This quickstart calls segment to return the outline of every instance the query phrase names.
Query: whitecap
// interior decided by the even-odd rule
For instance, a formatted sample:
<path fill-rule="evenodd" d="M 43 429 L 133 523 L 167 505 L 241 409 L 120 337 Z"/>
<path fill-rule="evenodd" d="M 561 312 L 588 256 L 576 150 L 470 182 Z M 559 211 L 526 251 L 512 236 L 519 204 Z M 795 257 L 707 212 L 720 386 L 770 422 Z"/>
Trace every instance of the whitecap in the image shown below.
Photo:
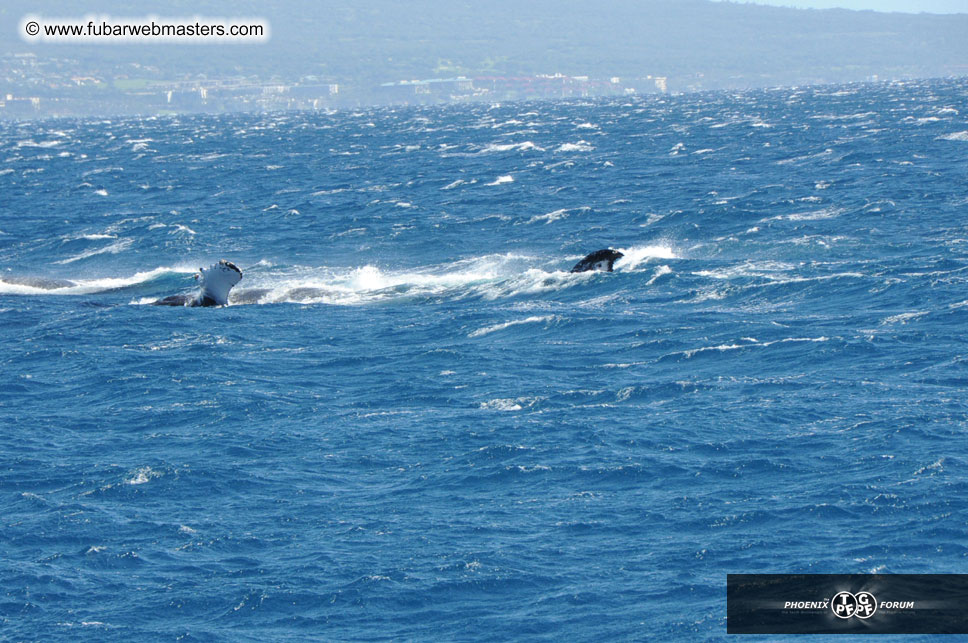
<path fill-rule="evenodd" d="M 484 154 L 501 152 L 514 151 L 524 152 L 525 151 L 544 151 L 544 149 L 539 147 L 529 140 L 521 143 L 512 143 L 508 144 L 496 143 L 489 144 L 479 151 L 478 154 Z"/>
<path fill-rule="evenodd" d="M 17 141 L 16 147 L 19 148 L 27 147 L 42 148 L 51 148 L 61 144 L 63 142 L 58 140 L 53 140 L 36 142 L 32 139 Z"/>
<path fill-rule="evenodd" d="M 709 346 L 683 351 L 681 354 L 687 358 L 691 358 L 700 353 L 712 351 L 717 351 L 722 352 L 736 350 L 755 345 L 753 344 L 721 344 L 723 345 Z"/>
<path fill-rule="evenodd" d="M 586 141 L 580 139 L 578 142 L 572 143 L 565 143 L 556 148 L 555 152 L 589 152 L 594 150 L 595 148 Z"/>
<path fill-rule="evenodd" d="M 755 338 L 749 337 L 744 337 L 740 340 L 747 342 L 743 344 L 735 343 L 701 347 L 696 349 L 692 349 L 673 354 L 681 354 L 687 358 L 691 358 L 700 353 L 716 351 L 719 352 L 725 352 L 747 348 L 765 348 L 779 344 L 790 343 L 816 343 L 829 341 L 829 338 L 825 336 L 819 337 L 794 337 L 764 342 L 761 342 Z"/>
<path fill-rule="evenodd" d="M 619 248 L 624 256 L 615 261 L 614 268 L 618 270 L 633 270 L 641 264 L 647 262 L 652 259 L 676 259 L 680 258 L 674 249 L 666 245 L 648 245 L 644 246 L 636 246 L 629 248 Z"/>
<path fill-rule="evenodd" d="M 528 224 L 544 221 L 547 225 L 553 222 L 567 217 L 568 209 L 561 209 L 541 215 L 537 215 L 528 220 Z"/>
<path fill-rule="evenodd" d="M 881 325 L 898 324 L 906 324 L 910 321 L 918 319 L 929 314 L 929 311 L 919 311 L 915 312 L 902 313 L 888 317 L 881 321 Z"/>
<path fill-rule="evenodd" d="M 485 184 L 488 186 L 495 186 L 504 184 L 513 183 L 515 179 L 510 175 L 503 175 L 498 177 L 493 182 Z"/>
<path fill-rule="evenodd" d="M 523 409 L 521 402 L 521 398 L 516 399 L 495 399 L 485 402 L 480 403 L 479 408 L 483 410 L 492 410 L 506 412 L 519 411 Z"/>
<path fill-rule="evenodd" d="M 672 269 L 668 266 L 662 265 L 658 266 L 653 276 L 647 283 L 647 285 L 652 285 L 660 278 L 665 275 L 672 274 Z"/>
<path fill-rule="evenodd" d="M 124 238 L 118 240 L 114 243 L 102 248 L 89 250 L 63 260 L 52 262 L 59 265 L 65 265 L 94 256 L 104 254 L 119 254 L 131 246 L 134 240 L 128 238 Z"/>
<path fill-rule="evenodd" d="M 149 271 L 139 272 L 127 277 L 113 277 L 86 279 L 72 279 L 70 284 L 62 287 L 48 288 L 7 281 L 0 277 L 0 294 L 33 295 L 81 295 L 128 287 L 153 280 L 160 276 L 173 273 L 180 274 L 194 274 L 195 269 L 188 267 L 160 267 Z"/>
<path fill-rule="evenodd" d="M 134 471 L 130 477 L 124 480 L 125 484 L 132 485 L 139 485 L 144 484 L 155 478 L 163 476 L 163 473 L 152 469 L 148 466 L 144 466 Z"/>
<path fill-rule="evenodd" d="M 789 215 L 780 215 L 761 220 L 761 222 L 774 221 L 810 221 L 832 219 L 840 216 L 844 211 L 842 208 L 831 207 L 818 210 L 788 214 Z"/>
<path fill-rule="evenodd" d="M 940 136 L 936 139 L 938 140 L 955 141 L 968 142 L 968 131 L 959 131 L 961 132 L 952 133 Z"/>
<path fill-rule="evenodd" d="M 474 331 L 467 335 L 471 338 L 480 337 L 486 335 L 515 326 L 526 324 L 536 323 L 549 322 L 555 319 L 555 315 L 549 315 L 545 316 L 534 316 L 523 319 L 510 321 L 481 328 Z"/>

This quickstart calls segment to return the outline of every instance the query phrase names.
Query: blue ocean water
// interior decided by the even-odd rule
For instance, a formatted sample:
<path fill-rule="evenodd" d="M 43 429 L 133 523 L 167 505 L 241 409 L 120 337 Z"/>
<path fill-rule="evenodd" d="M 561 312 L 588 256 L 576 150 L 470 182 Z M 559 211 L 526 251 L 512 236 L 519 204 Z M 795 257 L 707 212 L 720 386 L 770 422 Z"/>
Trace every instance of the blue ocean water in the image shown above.
<path fill-rule="evenodd" d="M 672 640 L 725 638 L 726 573 L 968 573 L 966 431 L 968 424 L 968 84 L 963 79 L 607 100 L 379 109 L 350 112 L 39 121 L 0 124 L 0 638 L 12 640 L 216 640 L 395 639 Z M 246 271 L 227 308 L 170 308 L 145 305 L 165 295 L 193 290 L 192 272 L 224 257 Z M 625 252 L 614 273 L 568 273 L 582 255 L 610 245 Z"/>

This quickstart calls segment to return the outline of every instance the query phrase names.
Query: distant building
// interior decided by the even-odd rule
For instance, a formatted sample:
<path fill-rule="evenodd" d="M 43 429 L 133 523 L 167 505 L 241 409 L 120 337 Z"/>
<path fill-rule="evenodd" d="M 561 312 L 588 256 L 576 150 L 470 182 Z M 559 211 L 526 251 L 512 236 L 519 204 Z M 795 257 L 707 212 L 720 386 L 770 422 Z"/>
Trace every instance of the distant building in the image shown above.
<path fill-rule="evenodd" d="M 40 97 L 19 97 L 12 94 L 8 93 L 0 103 L 0 116 L 11 118 L 29 118 L 36 117 L 41 105 L 41 101 Z"/>
<path fill-rule="evenodd" d="M 480 93 L 475 86 L 474 80 L 462 76 L 447 79 L 407 80 L 384 83 L 377 88 L 377 98 L 383 102 L 415 104 L 432 103 L 450 100 L 462 100 Z"/>

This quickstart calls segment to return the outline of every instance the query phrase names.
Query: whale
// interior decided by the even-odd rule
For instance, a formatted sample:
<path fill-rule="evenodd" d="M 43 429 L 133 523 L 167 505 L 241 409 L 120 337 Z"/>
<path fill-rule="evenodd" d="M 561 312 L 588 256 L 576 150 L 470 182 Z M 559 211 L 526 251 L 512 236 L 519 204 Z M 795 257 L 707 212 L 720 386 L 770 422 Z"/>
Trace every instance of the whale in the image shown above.
<path fill-rule="evenodd" d="M 204 307 L 214 307 L 228 305 L 228 296 L 231 289 L 241 281 L 243 276 L 242 271 L 233 263 L 223 259 L 207 268 L 201 268 L 194 276 L 199 282 L 200 290 L 194 294 L 187 294 L 173 295 L 151 303 L 152 305 L 171 306 Z"/>
<path fill-rule="evenodd" d="M 576 273 L 594 271 L 612 272 L 614 263 L 618 259 L 625 255 L 621 252 L 609 248 L 596 251 L 587 255 L 582 259 L 569 272 Z"/>
<path fill-rule="evenodd" d="M 0 282 L 11 285 L 26 286 L 46 290 L 53 290 L 72 287 L 78 285 L 74 282 L 69 280 L 43 277 L 24 277 L 13 275 L 4 275 L 0 277 Z"/>

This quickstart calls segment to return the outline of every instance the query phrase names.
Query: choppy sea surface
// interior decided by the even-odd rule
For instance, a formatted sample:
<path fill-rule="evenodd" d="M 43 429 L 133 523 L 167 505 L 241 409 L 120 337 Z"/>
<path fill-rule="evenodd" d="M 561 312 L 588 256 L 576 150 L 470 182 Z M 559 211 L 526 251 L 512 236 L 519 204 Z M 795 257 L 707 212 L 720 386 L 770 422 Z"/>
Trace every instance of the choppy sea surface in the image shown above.
<path fill-rule="evenodd" d="M 968 83 L 964 79 L 604 100 L 303 113 L 4 123 L 0 131 L 0 639 L 46 641 L 392 639 L 672 640 L 725 638 L 726 573 L 968 573 L 968 342 Z M 166 295 L 193 291 L 192 272 L 224 257 L 246 272 L 227 308 L 171 308 L 146 305 Z M 610 245 L 625 252 L 613 273 L 568 273 L 582 255 Z"/>

